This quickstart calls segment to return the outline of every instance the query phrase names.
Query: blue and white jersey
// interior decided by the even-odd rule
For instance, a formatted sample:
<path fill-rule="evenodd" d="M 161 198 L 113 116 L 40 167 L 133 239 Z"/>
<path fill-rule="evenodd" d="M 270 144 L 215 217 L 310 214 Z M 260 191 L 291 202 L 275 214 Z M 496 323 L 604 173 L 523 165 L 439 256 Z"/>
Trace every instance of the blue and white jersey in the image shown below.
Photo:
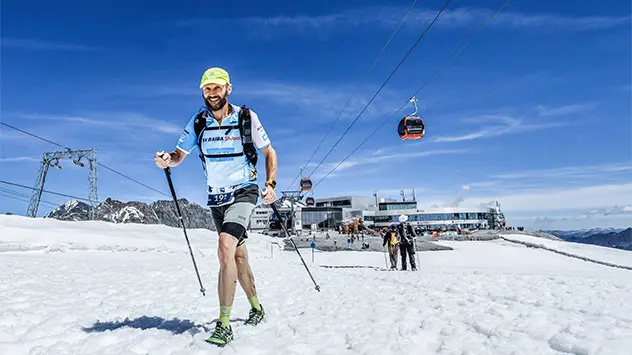
<path fill-rule="evenodd" d="M 257 185 L 257 176 L 256 167 L 250 164 L 245 154 L 232 157 L 205 157 L 205 171 L 210 194 L 230 193 L 248 185 Z M 232 114 L 222 120 L 220 125 L 209 110 L 206 122 L 207 129 L 202 132 L 201 143 L 202 153 L 207 155 L 243 153 L 243 147 L 238 127 L 238 117 L 241 107 L 231 104 L 233 110 Z M 197 113 L 189 120 L 175 147 L 188 154 L 197 146 L 197 137 L 195 137 L 194 124 Z M 256 113 L 251 110 L 251 134 L 254 145 L 260 150 L 270 145 L 270 140 Z M 221 203 L 214 203 L 211 205 L 223 205 L 231 201 L 221 201 Z"/>

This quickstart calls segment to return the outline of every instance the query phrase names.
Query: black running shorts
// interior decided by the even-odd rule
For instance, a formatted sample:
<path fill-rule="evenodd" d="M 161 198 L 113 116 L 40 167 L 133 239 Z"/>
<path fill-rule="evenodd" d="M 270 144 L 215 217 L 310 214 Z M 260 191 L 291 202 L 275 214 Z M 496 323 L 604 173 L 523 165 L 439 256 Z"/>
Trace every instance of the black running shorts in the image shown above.
<path fill-rule="evenodd" d="M 250 218 L 258 200 L 259 192 L 257 185 L 249 185 L 249 186 L 239 189 L 234 192 L 235 199 L 233 203 L 218 207 L 211 207 L 212 217 L 218 234 L 222 232 L 230 234 L 238 240 L 238 246 L 242 245 L 247 237 L 246 230 L 249 224 Z"/>

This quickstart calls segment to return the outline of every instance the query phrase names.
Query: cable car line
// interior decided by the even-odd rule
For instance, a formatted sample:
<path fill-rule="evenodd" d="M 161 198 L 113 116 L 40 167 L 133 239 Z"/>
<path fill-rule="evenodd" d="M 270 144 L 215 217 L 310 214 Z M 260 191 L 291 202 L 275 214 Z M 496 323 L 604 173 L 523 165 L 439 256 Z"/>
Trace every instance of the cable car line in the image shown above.
<path fill-rule="evenodd" d="M 447 0 L 443 7 L 437 13 L 432 21 L 421 34 L 401 60 L 398 64 L 393 70 L 377 91 L 364 107 L 358 115 L 337 141 L 314 169 L 308 176 L 311 176 L 322 164 L 327 157 L 332 153 L 335 148 L 358 120 L 365 111 L 390 80 L 403 63 L 408 57 L 417 45 L 424 37 L 425 35 L 436 22 L 441 15 L 447 7 L 453 0 Z"/>
<path fill-rule="evenodd" d="M 70 150 L 70 148 L 66 147 L 61 144 L 54 142 L 42 137 L 36 135 L 16 127 L 8 124 L 4 122 L 0 122 L 0 124 L 21 132 L 36 138 L 47 142 L 54 145 L 58 146 L 67 150 Z"/>
<path fill-rule="evenodd" d="M 479 28 L 463 42 L 459 48 L 448 57 L 437 69 L 419 88 L 411 97 L 415 97 L 420 91 L 426 87 L 428 83 L 438 75 L 456 55 L 462 51 L 469 42 L 477 36 L 480 32 L 511 0 L 505 0 L 497 10 L 487 18 Z M 406 102 L 390 116 L 368 136 L 353 150 L 342 160 L 312 187 L 313 189 L 317 186 L 339 167 L 339 166 L 351 156 L 388 122 L 390 118 L 402 110 L 409 102 Z"/>
<path fill-rule="evenodd" d="M 21 198 L 25 198 L 27 200 L 22 200 L 20 199 L 21 201 L 30 202 L 30 200 L 31 196 L 11 190 L 6 188 L 0 187 L 0 194 L 4 194 L 4 196 L 10 197 L 16 199 Z M 40 203 L 44 205 L 48 205 L 48 207 L 52 207 L 56 208 L 61 204 L 57 204 L 46 200 L 40 200 Z M 5 195 L 8 194 L 10 195 Z M 8 196 L 11 195 L 13 196 Z"/>
<path fill-rule="evenodd" d="M 384 53 L 399 30 L 404 21 L 418 0 L 414 0 L 412 4 L 408 8 L 401 19 L 399 23 L 393 32 L 390 37 L 382 48 L 380 52 L 364 75 L 356 85 L 353 90 L 351 94 L 333 122 L 321 140 L 318 145 L 314 150 L 312 154 L 304 165 L 306 168 L 316 153 L 320 148 L 326 138 L 342 115 L 342 114 L 350 103 L 352 99 L 355 95 L 362 82 L 364 82 Z M 289 185 L 287 189 L 291 188 L 301 174 L 301 171 L 293 180 Z"/>
<path fill-rule="evenodd" d="M 90 202 L 90 200 L 85 198 L 65 194 L 42 189 L 42 192 L 49 193 L 55 195 L 71 198 L 82 201 Z M 35 188 L 27 186 L 2 180 L 0 180 L 0 184 L 1 183 L 18 187 L 20 187 L 32 190 L 38 190 Z M 100 203 L 102 202 L 100 201 L 96 201 Z"/>
<path fill-rule="evenodd" d="M 4 191 L 0 191 L 0 196 L 2 196 L 23 202 L 30 203 L 30 201 L 29 197 L 22 197 L 21 194 L 9 193 L 8 193 Z M 50 208 L 55 208 L 59 207 L 59 205 L 48 203 L 50 202 L 40 201 L 41 205 L 43 205 Z"/>
<path fill-rule="evenodd" d="M 145 184 L 118 171 L 103 164 L 97 161 L 97 165 L 100 166 L 117 174 L 138 184 L 154 191 L 168 197 L 172 197 L 171 196 L 163 192 Z M 36 138 L 52 144 L 67 150 L 72 150 L 72 149 L 63 145 L 49 140 L 26 131 L 8 124 L 4 122 L 0 122 L 3 125 L 26 134 Z"/>

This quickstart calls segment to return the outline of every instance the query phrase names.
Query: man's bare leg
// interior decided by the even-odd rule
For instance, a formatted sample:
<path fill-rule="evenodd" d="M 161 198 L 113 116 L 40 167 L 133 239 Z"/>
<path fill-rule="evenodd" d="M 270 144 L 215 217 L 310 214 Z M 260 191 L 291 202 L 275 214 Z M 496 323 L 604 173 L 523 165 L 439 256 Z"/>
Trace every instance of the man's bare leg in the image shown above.
<path fill-rule="evenodd" d="M 220 306 L 220 321 L 228 327 L 230 319 L 230 313 L 234 299 L 238 275 L 236 262 L 235 259 L 236 247 L 238 240 L 233 236 L 227 233 L 222 232 L 219 237 L 218 252 L 218 257 L 220 265 L 218 284 L 218 291 Z"/>
<path fill-rule="evenodd" d="M 252 270 L 249 264 L 247 247 L 246 247 L 245 243 L 237 248 L 235 258 L 238 271 L 238 277 L 241 286 L 248 298 L 251 308 L 248 319 L 245 323 L 247 325 L 256 325 L 262 321 L 265 315 L 263 308 L 259 302 L 256 291 L 255 280 Z"/>
<path fill-rule="evenodd" d="M 242 288 L 246 294 L 248 299 L 256 296 L 256 292 L 255 281 L 251 268 L 249 264 L 248 255 L 248 251 L 245 243 L 237 248 L 235 256 L 236 265 L 238 272 L 238 277 L 240 284 Z"/>

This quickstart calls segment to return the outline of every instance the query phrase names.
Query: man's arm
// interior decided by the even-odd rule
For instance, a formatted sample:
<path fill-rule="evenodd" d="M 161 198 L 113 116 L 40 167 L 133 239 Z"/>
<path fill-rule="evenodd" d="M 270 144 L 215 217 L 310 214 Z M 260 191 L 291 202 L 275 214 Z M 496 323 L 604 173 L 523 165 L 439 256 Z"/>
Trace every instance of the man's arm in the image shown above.
<path fill-rule="evenodd" d="M 181 149 L 177 149 L 173 152 L 157 152 L 155 157 L 155 161 L 157 166 L 164 169 L 168 167 L 174 167 L 178 165 L 185 159 L 188 154 Z"/>
<path fill-rule="evenodd" d="M 266 169 L 267 181 L 276 180 L 277 170 L 277 157 L 276 152 L 271 145 L 268 145 L 262 149 L 262 151 L 266 159 Z M 273 203 L 276 199 L 276 194 L 275 189 L 271 186 L 266 185 L 263 193 L 262 191 L 262 198 L 269 204 Z"/>
<path fill-rule="evenodd" d="M 276 152 L 272 146 L 270 140 L 257 115 L 254 111 L 251 110 L 251 125 L 252 139 L 256 147 L 264 154 L 266 161 L 266 181 L 276 180 L 277 174 L 277 157 Z M 269 204 L 273 203 L 276 199 L 276 194 L 275 189 L 270 186 L 266 185 L 261 197 Z"/>
<path fill-rule="evenodd" d="M 178 165 L 186 158 L 188 154 L 184 152 L 184 151 L 180 149 L 176 149 L 175 151 L 169 153 L 169 154 L 171 158 L 169 165 L 169 166 L 174 167 Z"/>
<path fill-rule="evenodd" d="M 269 145 L 262 149 L 262 153 L 264 154 L 266 161 L 266 181 L 276 180 L 277 172 L 277 157 L 276 152 L 272 146 L 273 145 Z"/>

